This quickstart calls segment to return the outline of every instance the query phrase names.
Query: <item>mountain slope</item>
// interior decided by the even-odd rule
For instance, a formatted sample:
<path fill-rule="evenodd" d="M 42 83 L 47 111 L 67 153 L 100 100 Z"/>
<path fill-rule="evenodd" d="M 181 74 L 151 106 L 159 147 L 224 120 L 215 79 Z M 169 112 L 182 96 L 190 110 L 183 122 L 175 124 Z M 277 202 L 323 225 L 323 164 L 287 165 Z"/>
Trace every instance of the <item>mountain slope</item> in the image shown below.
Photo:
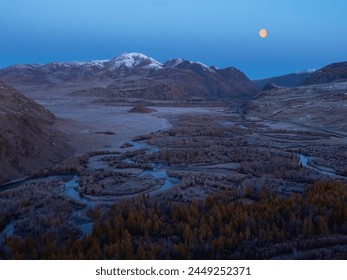
<path fill-rule="evenodd" d="M 67 156 L 71 151 L 64 142 L 67 140 L 54 129 L 55 117 L 48 111 L 30 99 L 21 94 L 11 87 L 0 81 L 0 118 L 1 122 L 0 131 L 0 183 L 10 179 L 17 178 L 30 173 L 44 167 L 50 166 L 52 162 L 57 161 Z"/>
<path fill-rule="evenodd" d="M 302 86 L 291 88 L 274 88 L 270 90 L 260 92 L 250 103 L 248 109 L 248 113 L 254 116 L 273 121 L 279 121 L 278 127 L 289 132 L 291 128 L 285 128 L 290 123 L 299 124 L 306 128 L 310 128 L 315 131 L 319 131 L 343 138 L 347 137 L 347 121 L 346 117 L 347 95 L 347 82 L 341 82 L 339 83 L 332 83 Z M 344 146 L 340 152 L 343 153 L 347 151 Z"/>
<path fill-rule="evenodd" d="M 326 83 L 335 82 L 342 82 L 347 81 L 347 62 L 342 62 L 338 63 L 334 63 L 326 66 L 313 73 L 303 81 L 302 85 L 310 85 Z"/>

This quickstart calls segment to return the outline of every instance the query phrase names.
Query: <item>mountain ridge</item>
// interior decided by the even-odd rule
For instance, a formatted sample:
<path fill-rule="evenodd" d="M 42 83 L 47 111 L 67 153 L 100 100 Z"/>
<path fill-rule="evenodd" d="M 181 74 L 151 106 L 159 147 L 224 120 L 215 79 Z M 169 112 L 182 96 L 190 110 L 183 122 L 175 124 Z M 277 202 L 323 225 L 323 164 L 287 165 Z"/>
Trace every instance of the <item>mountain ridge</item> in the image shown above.
<path fill-rule="evenodd" d="M 302 85 L 308 85 L 319 84 L 335 82 L 343 82 L 347 81 L 347 61 L 343 62 L 333 63 L 325 66 L 316 71 L 306 78 L 302 83 Z"/>
<path fill-rule="evenodd" d="M 180 58 L 171 59 L 163 63 L 141 53 L 124 53 L 110 60 L 97 60 L 86 62 L 54 62 L 42 65 L 37 64 L 15 65 L 0 70 L 0 79 L 14 86 L 29 85 L 60 85 L 66 83 L 77 83 L 88 82 L 91 86 L 85 91 L 94 92 L 89 89 L 100 88 L 102 82 L 102 88 L 108 87 L 106 92 L 118 97 L 132 97 L 141 98 L 141 93 L 145 94 L 142 98 L 158 99 L 169 99 L 174 100 L 195 98 L 212 99 L 228 99 L 236 97 L 249 97 L 257 93 L 258 89 L 243 72 L 233 67 L 229 67 L 222 69 L 215 67 L 210 67 L 200 62 L 191 61 Z M 133 87 L 129 89 L 129 83 L 133 83 Z M 153 82 L 148 84 L 148 80 Z"/>
<path fill-rule="evenodd" d="M 307 71 L 303 71 L 295 73 L 291 73 L 272 77 L 261 79 L 257 79 L 252 81 L 261 89 L 263 88 L 268 84 L 275 84 L 279 86 L 289 87 L 293 87 L 300 86 L 304 80 L 310 76 L 315 70 L 305 70 Z"/>

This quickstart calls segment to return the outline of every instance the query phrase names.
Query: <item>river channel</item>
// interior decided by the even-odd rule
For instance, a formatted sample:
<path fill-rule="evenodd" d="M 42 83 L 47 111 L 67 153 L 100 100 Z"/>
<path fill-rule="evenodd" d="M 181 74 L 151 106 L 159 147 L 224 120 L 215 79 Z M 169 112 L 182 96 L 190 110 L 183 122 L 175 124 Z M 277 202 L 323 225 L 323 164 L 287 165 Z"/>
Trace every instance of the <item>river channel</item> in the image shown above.
<path fill-rule="evenodd" d="M 92 221 L 87 219 L 83 213 L 97 204 L 111 204 L 119 199 L 116 197 L 105 200 L 95 200 L 82 196 L 79 191 L 80 187 L 79 181 L 80 177 L 78 174 L 72 174 L 68 180 L 64 183 L 63 195 L 86 206 L 83 209 L 74 211 L 73 215 L 79 218 L 83 217 L 82 222 L 77 225 L 83 234 L 91 234 L 93 227 Z M 160 187 L 153 190 L 145 191 L 143 193 L 152 195 L 152 196 L 168 190 L 179 183 L 179 179 L 168 175 L 164 163 L 150 163 L 151 169 L 143 170 L 136 177 L 151 177 L 155 179 L 162 179 L 163 183 Z M 114 171 L 122 171 L 119 168 L 110 166 L 107 162 L 103 160 L 104 157 L 112 155 L 112 151 L 108 154 L 91 156 L 88 160 L 87 166 L 88 170 L 94 171 L 93 170 L 110 168 Z M 68 175 L 53 175 L 51 176 L 33 179 L 34 178 L 26 178 L 0 186 L 0 192 L 16 188 L 26 183 L 36 180 L 66 179 Z M 152 154 L 159 151 L 159 148 L 142 143 L 133 141 L 129 142 L 132 146 L 131 151 L 143 149 L 146 154 Z M 11 236 L 15 231 L 15 220 L 13 220 L 9 223 L 8 223 L 1 233 L 0 236 Z M 138 196 L 140 193 L 135 193 L 137 194 L 122 196 L 122 198 L 129 198 Z M 132 158 L 126 158 L 121 161 L 128 163 L 133 163 Z"/>
<path fill-rule="evenodd" d="M 319 166 L 313 163 L 311 157 L 301 154 L 299 154 L 299 163 L 302 167 L 309 168 L 318 172 L 323 175 L 334 178 L 335 179 L 340 179 L 346 181 L 347 181 L 347 177 L 345 176 L 340 175 L 335 171 L 332 169 L 327 167 Z"/>

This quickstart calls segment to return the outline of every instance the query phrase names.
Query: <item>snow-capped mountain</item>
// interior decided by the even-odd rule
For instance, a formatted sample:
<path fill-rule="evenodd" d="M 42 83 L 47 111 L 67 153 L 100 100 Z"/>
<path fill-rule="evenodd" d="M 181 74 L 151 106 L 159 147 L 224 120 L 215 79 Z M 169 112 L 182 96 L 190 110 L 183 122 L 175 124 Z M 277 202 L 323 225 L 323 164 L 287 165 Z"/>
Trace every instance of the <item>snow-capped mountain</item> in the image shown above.
<path fill-rule="evenodd" d="M 139 92 L 147 92 L 148 98 L 161 99 L 171 99 L 197 97 L 197 98 L 204 97 L 204 99 L 227 98 L 237 95 L 250 95 L 255 94 L 257 90 L 255 85 L 241 72 L 233 67 L 222 69 L 215 67 L 210 67 L 200 62 L 191 61 L 180 58 L 172 59 L 163 63 L 159 62 L 153 58 L 140 53 L 124 53 L 110 60 L 98 60 L 86 62 L 55 62 L 43 65 L 36 64 L 16 65 L 0 70 L 0 79 L 14 86 L 47 85 L 58 87 L 63 85 L 73 84 L 78 86 L 84 84 L 83 88 L 87 87 L 97 88 L 100 83 L 110 85 L 108 89 L 108 93 L 114 93 L 113 96 L 117 96 L 121 92 L 126 92 L 126 96 L 134 94 L 141 95 Z M 136 90 L 129 89 L 128 86 L 124 87 L 125 81 L 133 86 Z"/>
<path fill-rule="evenodd" d="M 140 53 L 124 53 L 110 60 L 96 60 L 85 62 L 54 62 L 43 65 L 35 64 L 14 65 L 0 70 L 0 78 L 10 83 L 23 81 L 25 83 L 35 83 L 40 82 L 55 83 L 72 81 L 72 82 L 97 79 L 114 78 L 121 76 L 139 74 L 144 75 L 151 71 L 159 70 L 163 67 L 161 63 L 152 58 Z"/>

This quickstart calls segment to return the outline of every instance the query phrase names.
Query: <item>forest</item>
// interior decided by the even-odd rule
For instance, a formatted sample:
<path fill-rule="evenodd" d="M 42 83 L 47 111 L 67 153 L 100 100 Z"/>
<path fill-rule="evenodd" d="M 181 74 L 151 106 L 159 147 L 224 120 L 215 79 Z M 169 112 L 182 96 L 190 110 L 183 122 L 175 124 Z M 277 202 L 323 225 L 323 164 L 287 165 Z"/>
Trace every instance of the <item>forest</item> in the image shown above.
<path fill-rule="evenodd" d="M 54 219 L 44 219 L 43 215 L 38 223 L 45 225 L 45 230 L 28 231 L 22 236 L 11 236 L 2 238 L 0 246 L 0 258 L 5 259 L 277 259 L 347 259 L 347 184 L 339 181 L 319 181 L 307 186 L 303 192 L 284 195 L 264 187 L 259 190 L 250 188 L 241 194 L 233 189 L 207 196 L 203 201 L 194 200 L 188 203 L 177 202 L 165 203 L 153 200 L 147 195 L 142 194 L 135 198 L 116 203 L 111 206 L 99 205 L 90 210 L 94 225 L 91 235 L 82 235 L 72 227 L 67 226 L 61 216 Z M 57 211 L 64 211 L 64 204 Z"/>

